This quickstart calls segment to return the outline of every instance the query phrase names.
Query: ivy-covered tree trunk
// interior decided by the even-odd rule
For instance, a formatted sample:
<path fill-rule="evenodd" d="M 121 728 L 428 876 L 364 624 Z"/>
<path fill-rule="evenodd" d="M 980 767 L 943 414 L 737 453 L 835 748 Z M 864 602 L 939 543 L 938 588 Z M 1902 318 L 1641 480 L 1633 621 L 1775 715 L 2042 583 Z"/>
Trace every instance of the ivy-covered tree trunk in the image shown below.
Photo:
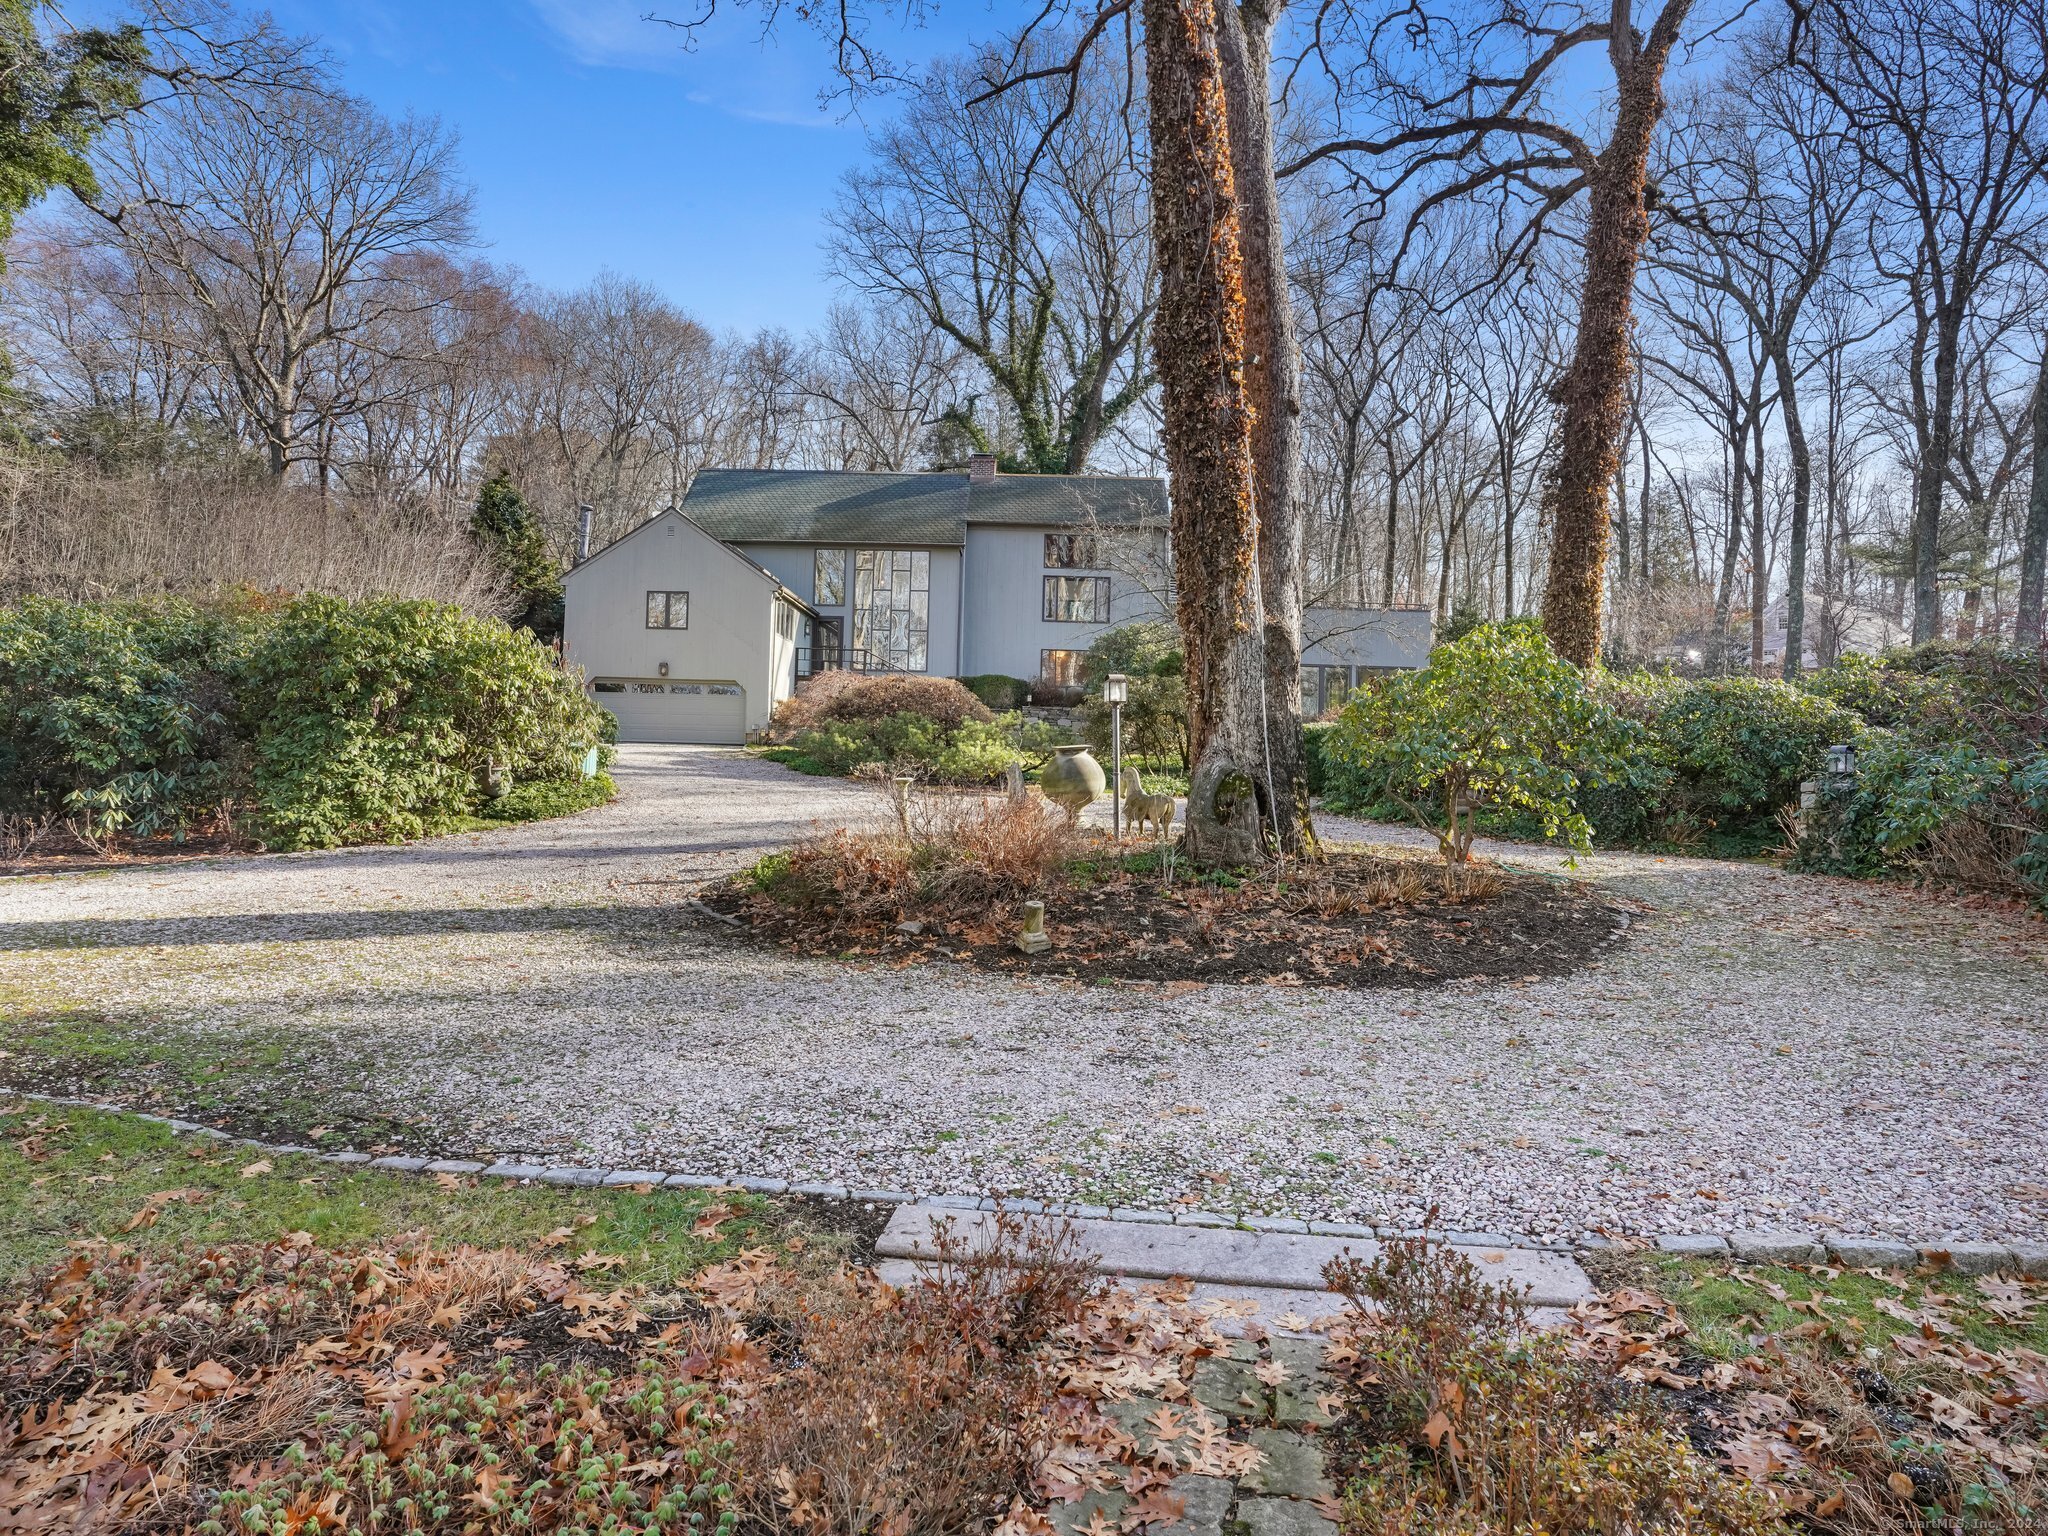
<path fill-rule="evenodd" d="M 1648 159 L 1654 132 L 1664 110 L 1663 68 L 1688 6 L 1671 5 L 1647 42 L 1630 37 L 1610 41 L 1619 88 L 1614 129 L 1591 182 L 1586 241 L 1585 278 L 1574 354 L 1559 388 L 1559 455 L 1546 498 L 1554 536 L 1541 622 L 1555 651 L 1582 666 L 1592 666 L 1599 654 L 1611 524 L 1609 502 L 1626 421 L 1626 387 L 1632 365 L 1632 293 L 1641 253 L 1650 231 L 1646 197 Z"/>
<path fill-rule="evenodd" d="M 1250 402 L 1246 385 L 1244 269 L 1214 0 L 1144 0 L 1154 233 L 1161 288 L 1153 343 L 1164 403 L 1164 438 L 1172 495 L 1172 532 L 1178 616 L 1185 646 L 1193 763 L 1185 849 L 1195 863 L 1212 867 L 1253 863 L 1265 856 L 1264 811 L 1253 774 L 1260 761 L 1262 670 L 1254 623 L 1252 583 L 1257 576 Z"/>
<path fill-rule="evenodd" d="M 1251 447 L 1261 608 L 1264 704 L 1259 759 L 1281 811 L 1276 828 L 1282 850 L 1293 853 L 1314 846 L 1300 703 L 1303 531 L 1298 490 L 1302 412 L 1300 373 L 1273 146 L 1270 75 L 1271 37 L 1279 0 L 1219 0 L 1219 50 L 1240 226 L 1245 302 L 1245 379 L 1252 415 Z"/>

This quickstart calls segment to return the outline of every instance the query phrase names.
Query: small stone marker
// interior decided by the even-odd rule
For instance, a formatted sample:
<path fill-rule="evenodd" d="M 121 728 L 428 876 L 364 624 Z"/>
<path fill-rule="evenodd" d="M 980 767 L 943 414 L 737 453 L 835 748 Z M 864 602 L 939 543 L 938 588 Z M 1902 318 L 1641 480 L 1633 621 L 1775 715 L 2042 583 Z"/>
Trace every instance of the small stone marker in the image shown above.
<path fill-rule="evenodd" d="M 1022 763 L 1012 761 L 1005 768 L 1005 782 L 1008 798 L 1013 802 L 1022 802 L 1026 797 Z"/>
<path fill-rule="evenodd" d="M 1035 900 L 1024 904 L 1023 924 L 1013 944 L 1016 949 L 1028 955 L 1044 952 L 1053 946 L 1044 926 L 1044 902 Z"/>

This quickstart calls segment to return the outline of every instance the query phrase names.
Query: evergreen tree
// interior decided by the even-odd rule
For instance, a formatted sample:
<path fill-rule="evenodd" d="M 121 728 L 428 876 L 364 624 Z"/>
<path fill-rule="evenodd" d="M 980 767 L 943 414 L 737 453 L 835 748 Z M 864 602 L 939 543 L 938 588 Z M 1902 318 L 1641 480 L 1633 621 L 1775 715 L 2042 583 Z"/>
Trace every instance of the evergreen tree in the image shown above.
<path fill-rule="evenodd" d="M 65 186 L 85 196 L 95 189 L 87 151 L 109 121 L 138 103 L 138 79 L 148 56 L 139 29 L 129 25 L 114 31 L 70 28 L 46 0 L 0 0 L 0 246 L 11 236 L 16 218 L 50 191 Z M 8 371 L 4 354 L 0 354 L 0 378 Z"/>
<path fill-rule="evenodd" d="M 560 569 L 528 504 L 507 475 L 501 472 L 484 482 L 470 524 L 470 533 L 510 584 L 519 606 L 509 619 L 546 642 L 558 639 L 562 631 L 563 589 Z"/>

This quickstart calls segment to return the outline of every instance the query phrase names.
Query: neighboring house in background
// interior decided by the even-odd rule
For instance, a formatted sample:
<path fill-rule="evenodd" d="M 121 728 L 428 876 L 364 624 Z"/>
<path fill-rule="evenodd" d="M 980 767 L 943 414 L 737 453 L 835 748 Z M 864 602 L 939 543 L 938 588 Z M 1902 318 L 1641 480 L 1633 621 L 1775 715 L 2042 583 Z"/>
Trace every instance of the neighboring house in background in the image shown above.
<path fill-rule="evenodd" d="M 621 740 L 736 741 L 765 727 L 770 711 L 805 676 L 839 667 L 958 676 L 993 674 L 1078 684 L 1087 648 L 1106 630 L 1133 621 L 1172 617 L 1165 486 L 1157 478 L 997 475 L 992 458 L 979 456 L 968 472 L 914 474 L 708 469 L 698 474 L 680 509 L 661 514 L 570 572 L 565 595 L 565 657 L 585 670 L 597 702 L 619 715 Z M 1304 707 L 1313 715 L 1342 696 L 1362 672 L 1422 665 L 1431 639 L 1428 612 L 1311 609 L 1304 626 Z M 688 624 L 656 623 L 656 599 L 671 603 L 683 593 Z"/>
<path fill-rule="evenodd" d="M 1910 642 L 1909 630 L 1876 610 L 1851 604 L 1844 599 L 1810 591 L 1806 594 L 1802 634 L 1802 667 L 1809 668 L 1831 665 L 1847 654 L 1877 655 Z M 1786 647 L 1786 601 L 1782 596 L 1764 610 L 1763 656 L 1767 669 L 1781 669 Z"/>

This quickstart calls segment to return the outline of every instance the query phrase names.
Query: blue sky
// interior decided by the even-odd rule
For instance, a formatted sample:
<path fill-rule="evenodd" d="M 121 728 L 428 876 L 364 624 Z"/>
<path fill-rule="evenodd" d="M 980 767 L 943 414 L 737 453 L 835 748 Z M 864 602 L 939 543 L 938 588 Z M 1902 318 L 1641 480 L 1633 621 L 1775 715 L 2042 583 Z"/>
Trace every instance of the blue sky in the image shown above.
<path fill-rule="evenodd" d="M 823 45 L 793 24 L 765 44 L 752 17 L 723 15 L 690 52 L 672 30 L 640 19 L 665 0 L 273 0 L 273 14 L 288 30 L 321 37 L 339 60 L 348 86 L 395 116 L 409 110 L 438 116 L 459 134 L 489 260 L 516 265 L 550 286 L 578 286 L 606 267 L 650 281 L 714 328 L 780 325 L 799 331 L 820 319 L 834 296 L 821 260 L 822 216 L 842 172 L 862 159 L 862 123 L 817 105 L 831 62 Z M 946 5 L 941 22 L 892 40 L 891 56 L 912 59 L 959 48 L 1000 28 L 984 0 Z M 674 0 L 670 14 L 696 9 L 691 0 Z"/>

